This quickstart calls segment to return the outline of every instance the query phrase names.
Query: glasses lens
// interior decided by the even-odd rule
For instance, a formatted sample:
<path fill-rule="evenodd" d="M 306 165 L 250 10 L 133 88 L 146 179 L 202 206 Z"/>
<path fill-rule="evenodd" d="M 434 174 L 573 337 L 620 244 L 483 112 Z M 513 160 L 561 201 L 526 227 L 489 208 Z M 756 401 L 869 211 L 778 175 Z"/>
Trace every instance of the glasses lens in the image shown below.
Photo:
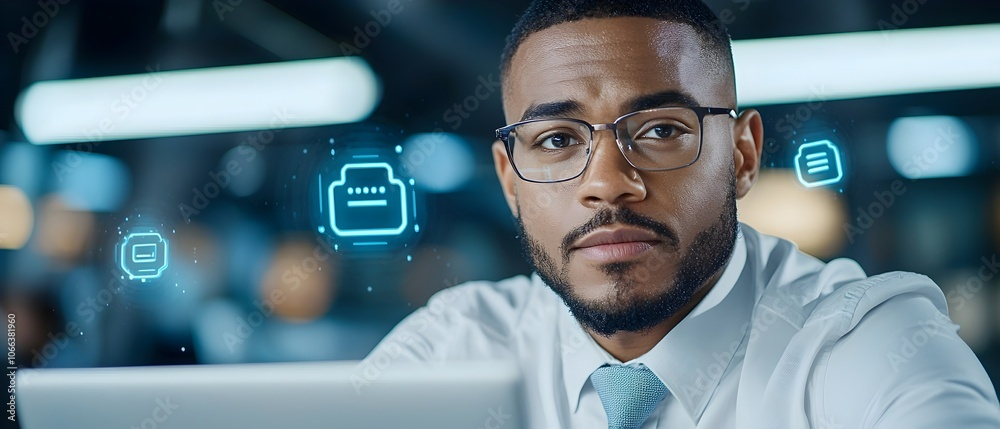
<path fill-rule="evenodd" d="M 635 113 L 622 119 L 618 126 L 619 136 L 625 156 L 636 168 L 648 170 L 665 170 L 683 167 L 691 164 L 698 158 L 701 141 L 701 128 L 698 115 L 692 110 L 687 108 L 664 108 Z"/>
<path fill-rule="evenodd" d="M 591 139 L 591 130 L 586 125 L 572 121 L 558 120 L 544 120 L 519 125 L 510 132 L 508 142 L 512 148 L 512 163 L 522 177 L 527 180 L 542 182 L 558 181 L 572 178 L 580 174 L 586 167 Z"/>

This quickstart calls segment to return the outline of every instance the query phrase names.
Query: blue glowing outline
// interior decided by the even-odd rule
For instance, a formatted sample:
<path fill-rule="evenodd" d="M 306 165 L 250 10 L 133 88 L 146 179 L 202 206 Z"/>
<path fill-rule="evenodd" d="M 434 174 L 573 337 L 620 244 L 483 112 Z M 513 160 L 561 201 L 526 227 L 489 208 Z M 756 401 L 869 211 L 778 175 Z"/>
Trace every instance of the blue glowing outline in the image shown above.
<path fill-rule="evenodd" d="M 388 201 L 384 199 L 380 200 L 356 200 L 348 201 L 346 205 L 350 208 L 359 207 L 384 207 L 388 205 Z"/>
<path fill-rule="evenodd" d="M 156 249 L 159 245 L 156 243 L 146 243 L 144 244 L 139 244 L 132 246 L 131 259 L 134 262 L 142 263 L 155 262 L 156 260 Z M 154 249 L 148 255 L 144 253 L 141 261 L 137 257 L 137 249 L 141 247 L 145 248 L 150 246 Z"/>
<path fill-rule="evenodd" d="M 150 233 L 134 233 L 128 234 L 120 246 L 119 257 L 119 264 L 123 271 L 128 274 L 130 280 L 141 279 L 141 280 L 150 279 L 155 279 L 161 277 L 163 272 L 169 267 L 169 242 L 159 232 L 152 232 Z M 163 265 L 159 268 L 155 274 L 141 275 L 135 275 L 126 267 L 125 258 L 125 250 L 128 246 L 129 240 L 138 237 L 144 237 L 146 236 L 156 236 L 162 242 L 164 247 L 163 252 L 164 261 Z"/>
<path fill-rule="evenodd" d="M 805 187 L 809 188 L 823 186 L 840 182 L 843 177 L 843 166 L 840 158 L 839 149 L 829 140 L 822 140 L 805 144 L 800 146 L 797 154 L 794 159 L 794 163 L 796 174 L 798 179 Z M 834 178 L 827 179 L 815 182 L 809 182 L 804 179 L 801 166 L 799 161 L 803 155 L 803 150 L 809 148 L 823 145 L 829 147 L 833 153 L 835 165 L 838 170 L 838 175 Z"/>
<path fill-rule="evenodd" d="M 341 170 L 341 177 L 339 180 L 332 182 L 328 189 L 328 194 L 330 213 L 330 222 L 331 228 L 336 235 L 342 237 L 373 236 L 386 236 L 399 235 L 406 229 L 408 225 L 406 187 L 402 180 L 395 178 L 394 172 L 391 166 L 387 163 L 383 162 L 377 163 L 369 163 L 345 164 Z M 367 229 L 343 231 L 336 225 L 335 208 L 334 188 L 346 184 L 346 172 L 351 169 L 372 169 L 375 168 L 383 168 L 387 171 L 387 175 L 389 183 L 396 186 L 400 189 L 402 224 L 397 228 L 373 229 Z"/>

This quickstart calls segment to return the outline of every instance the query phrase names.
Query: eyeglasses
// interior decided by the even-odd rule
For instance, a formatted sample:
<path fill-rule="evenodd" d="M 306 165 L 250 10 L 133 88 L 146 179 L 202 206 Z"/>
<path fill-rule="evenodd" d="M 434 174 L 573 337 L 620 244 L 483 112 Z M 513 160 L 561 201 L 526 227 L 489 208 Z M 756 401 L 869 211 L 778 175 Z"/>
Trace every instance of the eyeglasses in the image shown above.
<path fill-rule="evenodd" d="M 516 123 L 496 130 L 496 137 L 504 143 L 512 166 L 519 177 L 526 181 L 540 183 L 551 183 L 571 180 L 581 176 L 589 164 L 593 151 L 593 135 L 595 131 L 612 130 L 621 153 L 632 167 L 646 171 L 665 171 L 683 168 L 696 162 L 700 155 L 703 138 L 703 120 L 706 115 L 727 115 L 732 118 L 738 117 L 735 110 L 727 108 L 705 107 L 667 107 L 633 112 L 620 117 L 610 124 L 591 124 L 582 120 L 566 118 L 530 120 Z"/>

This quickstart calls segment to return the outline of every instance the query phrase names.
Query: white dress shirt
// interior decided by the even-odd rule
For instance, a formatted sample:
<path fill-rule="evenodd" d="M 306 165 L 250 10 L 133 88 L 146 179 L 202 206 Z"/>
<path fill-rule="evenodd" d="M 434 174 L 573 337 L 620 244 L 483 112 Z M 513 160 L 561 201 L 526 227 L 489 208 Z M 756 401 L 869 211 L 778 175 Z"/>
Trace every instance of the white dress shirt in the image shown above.
<path fill-rule="evenodd" d="M 607 417 L 588 376 L 603 364 L 646 365 L 665 383 L 670 392 L 643 425 L 642 429 L 731 428 L 1000 428 L 1000 406 L 989 378 L 977 358 L 957 334 L 957 326 L 949 320 L 943 292 L 927 277 L 898 271 L 868 278 L 856 262 L 844 258 L 824 263 L 797 250 L 790 242 L 761 234 L 743 224 L 733 254 L 718 282 L 698 305 L 649 352 L 629 362 L 619 362 L 599 346 L 579 325 L 562 301 L 535 275 L 529 278 L 521 276 L 497 282 L 471 282 L 439 292 L 428 303 L 401 322 L 367 358 L 384 362 L 510 359 L 518 362 L 525 378 L 526 421 L 534 428 L 607 428 Z"/>

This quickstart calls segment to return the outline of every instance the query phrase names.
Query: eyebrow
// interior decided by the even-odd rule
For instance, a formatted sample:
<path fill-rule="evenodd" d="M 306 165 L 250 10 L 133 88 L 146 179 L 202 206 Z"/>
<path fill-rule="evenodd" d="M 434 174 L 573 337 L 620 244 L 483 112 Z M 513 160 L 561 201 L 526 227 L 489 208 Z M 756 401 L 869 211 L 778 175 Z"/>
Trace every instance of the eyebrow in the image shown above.
<path fill-rule="evenodd" d="M 637 97 L 625 103 L 622 107 L 628 112 L 632 112 L 662 107 L 676 106 L 691 107 L 696 107 L 698 104 L 694 97 L 684 91 L 668 90 Z"/>
<path fill-rule="evenodd" d="M 536 119 L 545 118 L 564 117 L 576 114 L 577 115 L 581 114 L 583 110 L 582 106 L 578 102 L 571 100 L 560 101 L 540 104 L 533 104 L 526 109 L 520 120 L 525 121 Z"/>
<path fill-rule="evenodd" d="M 693 96 L 683 91 L 668 90 L 651 94 L 643 95 L 632 99 L 623 104 L 623 109 L 627 112 L 633 112 L 661 107 L 676 106 L 694 107 L 698 105 Z M 546 118 L 569 117 L 582 114 L 584 109 L 580 103 L 574 100 L 561 101 L 530 105 L 523 114 L 520 121 L 525 121 Z"/>

